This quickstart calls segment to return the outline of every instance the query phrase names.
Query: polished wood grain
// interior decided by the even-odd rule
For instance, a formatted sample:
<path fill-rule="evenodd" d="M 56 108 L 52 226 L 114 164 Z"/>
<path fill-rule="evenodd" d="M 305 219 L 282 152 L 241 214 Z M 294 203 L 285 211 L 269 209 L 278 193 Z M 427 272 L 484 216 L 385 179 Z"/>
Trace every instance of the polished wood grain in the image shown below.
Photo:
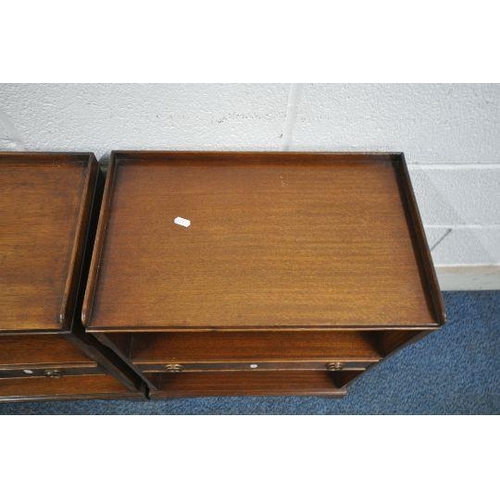
<path fill-rule="evenodd" d="M 176 332 L 161 334 L 135 334 L 130 353 L 131 360 L 138 364 L 194 363 L 234 362 L 295 361 L 317 360 L 324 361 L 336 360 L 377 362 L 382 358 L 378 348 L 378 337 L 370 332 L 327 332 L 223 332 L 198 333 Z"/>
<path fill-rule="evenodd" d="M 157 389 L 150 392 L 151 398 L 176 397 L 224 396 L 259 395 L 314 395 L 338 397 L 344 396 L 346 392 L 345 388 L 338 388 L 335 380 L 329 372 L 313 371 L 300 371 L 294 372 L 286 371 L 264 372 L 233 372 L 187 373 L 151 374 L 150 378 Z"/>
<path fill-rule="evenodd" d="M 103 346 L 84 332 L 81 323 L 81 308 L 99 208 L 101 179 L 97 163 L 93 154 L 67 153 L 0 153 L 0 400 L 55 399 L 73 397 L 109 397 L 141 393 L 143 381 L 126 366 L 116 354 Z M 63 378 L 56 380 L 49 376 L 55 373 Z"/>
<path fill-rule="evenodd" d="M 36 377 L 24 378 L 0 379 L 0 401 L 32 401 L 50 399 L 89 399 L 132 398 L 139 398 L 141 394 L 129 391 L 116 379 L 109 375 L 99 374 L 97 375 L 87 375 L 65 376 L 61 378 Z"/>
<path fill-rule="evenodd" d="M 158 152 L 114 152 L 111 158 L 82 315 L 87 330 L 121 357 L 126 365 L 141 372 L 154 397 L 241 394 L 345 394 L 345 387 L 366 369 L 420 334 L 437 329 L 445 320 L 443 304 L 405 163 L 402 154 Z M 174 223 L 176 216 L 191 220 L 187 228 Z M 342 362 L 341 371 L 329 372 L 332 362 Z"/>
<path fill-rule="evenodd" d="M 437 299 L 428 254 L 421 253 L 421 227 L 415 227 L 418 214 L 402 175 L 401 155 L 379 154 L 151 153 L 114 153 L 111 162 L 83 312 L 84 321 L 89 331 L 154 331 L 320 329 L 400 327 L 435 328 L 443 322 L 442 306 Z M 178 215 L 192 221 L 189 228 L 178 226 L 173 221 Z"/>
<path fill-rule="evenodd" d="M 23 368 L 51 366 L 66 367 L 93 367 L 98 365 L 94 362 L 79 349 L 61 335 L 38 335 L 11 336 L 0 336 L 0 370 L 16 368 Z"/>
<path fill-rule="evenodd" d="M 93 155 L 2 153 L 0 157 L 0 257 L 1 261 L 0 294 L 0 332 L 37 331 L 69 331 L 72 323 L 82 256 L 85 242 L 81 237 L 86 234 L 93 187 L 97 174 L 97 165 Z"/>

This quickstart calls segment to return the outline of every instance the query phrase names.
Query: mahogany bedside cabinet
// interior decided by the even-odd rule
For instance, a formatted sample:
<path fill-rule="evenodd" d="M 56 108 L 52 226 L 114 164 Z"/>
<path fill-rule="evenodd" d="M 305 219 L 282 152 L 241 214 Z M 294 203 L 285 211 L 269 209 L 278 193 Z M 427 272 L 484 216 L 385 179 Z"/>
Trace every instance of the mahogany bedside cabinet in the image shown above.
<path fill-rule="evenodd" d="M 87 398 L 141 397 L 141 380 L 111 351 L 83 333 L 80 318 L 84 287 L 90 252 L 85 252 L 92 239 L 91 221 L 94 199 L 99 197 L 99 169 L 93 154 L 33 153 L 0 153 L 0 401 Z"/>
<path fill-rule="evenodd" d="M 109 346 L 130 367 L 138 371 L 148 385 L 150 397 L 233 395 L 310 395 L 343 396 L 350 381 L 403 345 L 441 326 L 445 320 L 443 304 L 406 167 L 403 154 L 176 152 L 114 152 L 110 161 L 82 314 L 87 332 Z"/>

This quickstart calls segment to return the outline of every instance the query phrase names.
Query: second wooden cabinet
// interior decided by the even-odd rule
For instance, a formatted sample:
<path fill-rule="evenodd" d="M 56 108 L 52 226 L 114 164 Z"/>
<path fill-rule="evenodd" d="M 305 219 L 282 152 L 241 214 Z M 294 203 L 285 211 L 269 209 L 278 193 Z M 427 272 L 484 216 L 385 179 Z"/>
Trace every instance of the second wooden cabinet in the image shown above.
<path fill-rule="evenodd" d="M 9 401 L 54 399 L 143 397 L 142 380 L 114 353 L 83 331 L 80 314 L 90 255 L 98 212 L 100 177 L 98 166 L 93 154 L 33 153 L 0 153 L 0 248 L 1 270 L 0 293 L 0 400 Z"/>

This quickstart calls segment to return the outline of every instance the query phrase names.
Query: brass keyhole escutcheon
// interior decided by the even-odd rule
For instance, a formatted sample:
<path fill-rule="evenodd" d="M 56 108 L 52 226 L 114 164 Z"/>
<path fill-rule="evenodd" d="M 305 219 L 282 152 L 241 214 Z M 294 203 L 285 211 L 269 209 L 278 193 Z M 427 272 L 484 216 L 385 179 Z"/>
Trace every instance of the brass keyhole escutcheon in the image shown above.
<path fill-rule="evenodd" d="M 340 362 L 329 362 L 331 363 L 327 363 L 326 367 L 328 371 L 339 371 L 343 369 L 344 367 L 344 363 Z"/>
<path fill-rule="evenodd" d="M 180 372 L 183 370 L 183 366 L 180 364 L 167 364 L 165 367 L 165 371 L 173 373 Z"/>

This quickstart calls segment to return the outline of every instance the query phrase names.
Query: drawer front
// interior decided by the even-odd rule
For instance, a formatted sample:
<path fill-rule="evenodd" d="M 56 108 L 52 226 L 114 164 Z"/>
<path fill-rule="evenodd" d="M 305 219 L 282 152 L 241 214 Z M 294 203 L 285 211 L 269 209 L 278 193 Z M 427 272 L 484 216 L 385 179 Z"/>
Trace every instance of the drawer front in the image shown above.
<path fill-rule="evenodd" d="M 279 371 L 284 370 L 299 371 L 303 370 L 326 371 L 334 372 L 341 371 L 363 371 L 374 363 L 363 361 L 350 361 L 346 362 L 340 361 L 294 361 L 290 362 L 286 361 L 254 362 L 251 361 L 234 363 L 226 362 L 185 363 L 172 361 L 171 363 L 154 365 L 146 364 L 136 365 L 144 373 L 165 373 L 188 372 L 210 372 L 233 371 Z"/>
<path fill-rule="evenodd" d="M 0 402 L 15 401 L 29 401 L 75 399 L 98 399 L 121 398 L 142 398 L 142 393 L 130 391 L 112 376 L 104 374 L 88 374 L 84 375 L 69 375 L 58 378 L 50 377 L 32 377 L 6 378 L 0 379 Z"/>
<path fill-rule="evenodd" d="M 302 370 L 298 371 L 292 370 L 288 371 L 234 372 L 182 373 L 151 374 L 151 381 L 154 387 L 150 392 L 150 398 L 187 397 L 227 396 L 279 396 L 284 395 L 303 396 L 310 395 L 334 397 L 343 397 L 346 393 L 346 388 L 339 385 L 335 379 L 335 375 L 327 372 Z"/>
<path fill-rule="evenodd" d="M 82 367 L 89 368 L 97 364 L 72 343 L 69 335 L 53 334 L 34 334 L 32 335 L 14 335 L 0 336 L 0 370 L 10 370 L 31 369 L 31 367 L 49 368 L 56 367 L 68 367 L 78 368 Z"/>

